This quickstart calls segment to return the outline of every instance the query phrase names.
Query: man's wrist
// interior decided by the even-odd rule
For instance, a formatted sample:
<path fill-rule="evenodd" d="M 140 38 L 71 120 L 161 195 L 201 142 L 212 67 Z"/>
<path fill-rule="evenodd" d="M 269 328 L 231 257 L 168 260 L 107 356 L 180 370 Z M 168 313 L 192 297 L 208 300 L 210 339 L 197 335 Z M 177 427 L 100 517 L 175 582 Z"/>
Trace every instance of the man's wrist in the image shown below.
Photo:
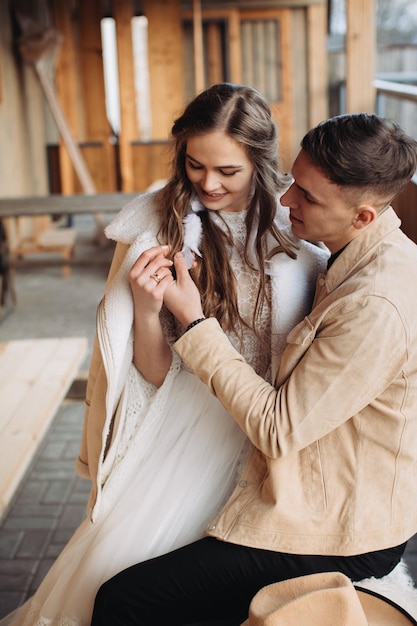
<path fill-rule="evenodd" d="M 188 332 L 189 330 L 197 325 L 206 319 L 204 316 L 203 316 L 196 319 L 187 325 L 185 332 Z"/>

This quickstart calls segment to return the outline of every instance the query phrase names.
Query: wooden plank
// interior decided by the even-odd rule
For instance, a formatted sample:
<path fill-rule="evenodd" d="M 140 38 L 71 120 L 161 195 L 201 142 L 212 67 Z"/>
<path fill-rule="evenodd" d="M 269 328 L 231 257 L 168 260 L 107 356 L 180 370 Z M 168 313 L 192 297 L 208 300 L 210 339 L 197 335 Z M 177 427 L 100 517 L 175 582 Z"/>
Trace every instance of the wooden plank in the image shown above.
<path fill-rule="evenodd" d="M 150 71 L 150 85 L 152 120 L 152 140 L 166 140 L 169 136 L 174 119 L 180 114 L 183 108 L 185 99 L 183 50 L 183 35 L 179 0 L 143 0 L 142 5 L 144 14 L 148 19 L 148 60 Z"/>
<path fill-rule="evenodd" d="M 224 80 L 223 71 L 223 60 L 222 47 L 221 32 L 218 23 L 209 23 L 207 26 L 207 53 L 208 75 L 208 81 L 209 85 L 222 82 Z"/>
<path fill-rule="evenodd" d="M 291 30 L 290 34 L 291 42 L 291 66 L 297 68 L 297 71 L 292 73 L 291 79 L 293 92 L 293 102 L 292 113 L 295 120 L 294 131 L 290 148 L 293 161 L 300 148 L 300 141 L 309 128 L 309 105 L 307 97 L 309 79 L 306 68 L 307 60 L 307 51 L 308 47 L 307 36 L 300 36 L 300 33 L 307 32 L 306 19 L 306 12 L 304 8 L 299 8 L 291 10 Z"/>
<path fill-rule="evenodd" d="M 78 371 L 86 352 L 89 340 L 82 338 L 60 338 L 17 340 L 0 344 L 0 405 L 2 409 L 0 416 L 0 516 L 4 513 L 37 449 Z"/>
<path fill-rule="evenodd" d="M 115 146 L 111 144 L 108 138 L 100 142 L 90 142 L 80 145 L 80 149 L 86 164 L 88 170 L 94 182 L 95 189 L 99 193 L 113 192 L 117 188 L 116 177 L 116 153 Z M 85 189 L 79 183 L 74 186 L 74 193 L 84 193 Z"/>
<path fill-rule="evenodd" d="M 193 32 L 194 54 L 195 93 L 199 93 L 204 90 L 205 86 L 204 55 L 203 36 L 202 14 L 201 5 L 201 0 L 193 0 Z"/>
<path fill-rule="evenodd" d="M 375 0 L 347 0 L 346 6 L 347 18 L 346 47 L 346 113 L 365 112 L 373 113 L 375 109 L 375 90 L 373 83 L 375 73 L 376 41 L 375 15 L 376 11 Z"/>
<path fill-rule="evenodd" d="M 113 17 L 116 23 L 116 29 L 118 60 L 119 89 L 121 126 L 118 140 L 119 146 L 122 190 L 128 192 L 135 188 L 131 147 L 131 142 L 139 138 L 135 104 L 136 98 L 135 89 L 131 21 L 134 15 L 133 4 L 131 0 L 112 0 L 111 4 Z"/>
<path fill-rule="evenodd" d="M 228 12 L 228 40 L 230 60 L 230 69 L 231 81 L 237 84 L 242 83 L 242 53 L 241 49 L 240 26 L 239 12 L 236 10 Z"/>
<path fill-rule="evenodd" d="M 98 194 L 91 195 L 77 194 L 69 196 L 64 196 L 56 194 L 45 196 L 0 198 L 0 218 L 27 215 L 27 216 L 51 214 L 94 214 L 95 212 L 112 213 L 118 212 L 127 202 L 138 196 L 138 192 L 132 193 L 120 193 Z"/>
<path fill-rule="evenodd" d="M 170 143 L 162 142 L 138 143 L 132 144 L 132 150 L 134 169 L 133 168 L 135 182 L 139 188 L 145 189 L 159 179 L 166 179 L 170 176 L 171 155 L 169 151 Z"/>
<path fill-rule="evenodd" d="M 79 15 L 79 47 L 81 82 L 82 86 L 85 117 L 86 138 L 90 141 L 104 141 L 111 136 L 111 129 L 106 113 L 103 56 L 100 25 L 102 16 L 102 0 L 90 0 L 86 2 L 80 2 L 78 7 Z"/>
<path fill-rule="evenodd" d="M 307 8 L 307 21 L 308 41 L 307 60 L 308 92 L 307 96 L 309 117 L 308 124 L 310 128 L 315 126 L 328 117 L 327 52 L 326 44 L 327 38 L 327 7 L 324 5 L 314 5 Z"/>
<path fill-rule="evenodd" d="M 205 7 L 202 12 L 203 23 L 213 21 L 223 21 L 227 23 L 227 46 L 229 65 L 230 81 L 237 84 L 242 83 L 242 60 L 239 11 L 237 8 L 233 8 L 225 9 L 224 4 L 214 9 L 212 8 L 208 10 Z M 191 11 L 183 11 L 182 16 L 184 20 L 193 20 L 193 15 Z M 206 7 L 206 2 L 203 6 Z M 224 80 L 223 75 L 221 80 Z"/>
<path fill-rule="evenodd" d="M 83 97 L 85 116 L 86 136 L 88 140 L 98 142 L 101 148 L 99 164 L 93 169 L 90 162 L 83 150 L 83 155 L 86 159 L 86 163 L 98 191 L 110 191 L 117 188 L 116 174 L 115 153 L 114 147 L 109 140 L 112 135 L 110 124 L 107 117 L 104 78 L 103 56 L 100 25 L 102 14 L 102 0 L 90 0 L 79 4 L 79 27 L 80 68 L 83 91 Z"/>
<path fill-rule="evenodd" d="M 56 66 L 55 81 L 57 89 L 57 99 L 61 103 L 64 115 L 70 129 L 76 141 L 81 141 L 85 138 L 81 91 L 78 71 L 78 61 L 74 28 L 75 24 L 72 20 L 73 14 L 71 0 L 51 0 L 51 6 L 54 25 L 63 37 L 62 44 Z M 66 194 L 74 193 L 76 181 L 76 175 L 68 148 L 62 138 L 59 147 L 60 157 L 59 161 L 60 165 L 62 192 Z"/>
<path fill-rule="evenodd" d="M 291 80 L 293 68 L 292 69 L 291 38 L 291 11 L 288 9 L 279 9 L 275 10 L 264 10 L 242 11 L 239 16 L 242 21 L 247 20 L 253 22 L 262 22 L 267 20 L 276 22 L 280 33 L 280 48 L 281 88 L 280 100 L 276 102 L 269 102 L 273 118 L 277 125 L 279 134 L 279 150 L 283 168 L 287 170 L 291 167 L 293 158 L 292 150 L 295 122 L 293 112 L 293 89 Z"/>

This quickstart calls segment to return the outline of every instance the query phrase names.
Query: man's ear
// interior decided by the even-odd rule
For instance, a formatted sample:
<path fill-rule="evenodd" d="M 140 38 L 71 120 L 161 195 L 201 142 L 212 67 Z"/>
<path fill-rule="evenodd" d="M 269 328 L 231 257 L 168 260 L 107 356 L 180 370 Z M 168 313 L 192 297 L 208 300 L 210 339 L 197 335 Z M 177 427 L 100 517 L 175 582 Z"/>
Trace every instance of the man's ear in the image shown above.
<path fill-rule="evenodd" d="M 377 217 L 378 214 L 376 209 L 370 205 L 362 205 L 357 208 L 355 216 L 353 220 L 352 224 L 354 228 L 359 230 L 364 228 L 371 224 Z"/>

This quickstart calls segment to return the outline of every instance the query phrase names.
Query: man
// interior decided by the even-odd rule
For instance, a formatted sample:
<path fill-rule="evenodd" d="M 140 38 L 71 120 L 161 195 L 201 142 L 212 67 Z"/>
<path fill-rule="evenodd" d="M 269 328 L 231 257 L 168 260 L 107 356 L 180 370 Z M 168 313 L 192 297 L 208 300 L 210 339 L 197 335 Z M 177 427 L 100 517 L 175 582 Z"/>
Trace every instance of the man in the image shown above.
<path fill-rule="evenodd" d="M 371 114 L 343 115 L 324 122 L 305 135 L 293 167 L 294 182 L 280 201 L 289 208 L 293 233 L 303 239 L 321 241 L 331 250 L 328 271 L 318 279 L 312 313 L 289 334 L 274 387 L 255 374 L 232 347 L 215 319 L 204 319 L 200 298 L 179 254 L 175 259 L 177 282 L 167 285 L 164 302 L 187 330 L 174 346 L 184 361 L 214 393 L 246 433 L 255 447 L 244 473 L 232 496 L 208 529 L 208 537 L 172 553 L 132 567 L 106 583 L 98 592 L 92 625 L 185 624 L 223 618 L 227 624 L 239 624 L 246 618 L 250 600 L 261 587 L 273 582 L 319 572 L 340 571 L 353 580 L 388 574 L 400 559 L 408 539 L 417 532 L 417 288 L 417 247 L 400 230 L 400 222 L 389 203 L 409 182 L 417 167 L 417 143 L 391 122 Z"/>

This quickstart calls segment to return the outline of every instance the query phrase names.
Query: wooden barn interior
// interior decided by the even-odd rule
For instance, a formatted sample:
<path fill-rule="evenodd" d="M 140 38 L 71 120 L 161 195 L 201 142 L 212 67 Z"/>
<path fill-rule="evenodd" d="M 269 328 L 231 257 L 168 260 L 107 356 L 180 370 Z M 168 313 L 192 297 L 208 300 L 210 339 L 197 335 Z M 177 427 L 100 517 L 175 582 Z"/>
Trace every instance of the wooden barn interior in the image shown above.
<path fill-rule="evenodd" d="M 75 233 L 50 233 L 51 216 L 85 210 L 93 212 L 100 230 L 103 223 L 103 210 L 120 208 L 129 194 L 140 192 L 166 178 L 170 156 L 168 139 L 172 122 L 189 99 L 209 85 L 221 81 L 252 84 L 267 97 L 279 128 L 281 165 L 288 171 L 298 150 L 299 141 L 309 128 L 329 116 L 328 34 L 332 8 L 331 0 L 3 0 L 0 4 L 0 129 L 2 148 L 0 155 L 0 205 L 11 250 L 15 257 L 36 249 L 59 251 L 70 263 Z M 344 112 L 374 111 L 376 106 L 375 73 L 375 0 L 346 0 L 346 30 L 344 56 Z M 417 240 L 417 223 L 408 206 L 417 201 L 413 184 L 396 204 L 408 235 Z"/>

